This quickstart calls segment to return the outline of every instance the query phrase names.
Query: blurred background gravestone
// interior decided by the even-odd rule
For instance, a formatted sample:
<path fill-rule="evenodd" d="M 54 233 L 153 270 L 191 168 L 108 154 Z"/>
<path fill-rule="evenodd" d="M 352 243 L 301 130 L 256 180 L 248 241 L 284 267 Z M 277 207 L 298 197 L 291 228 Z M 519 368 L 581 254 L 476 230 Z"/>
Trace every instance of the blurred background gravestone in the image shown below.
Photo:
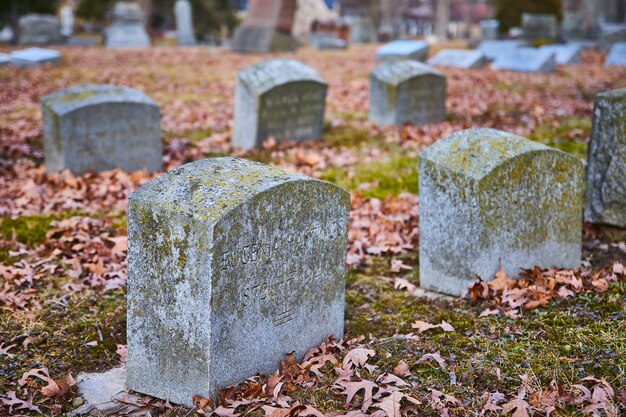
<path fill-rule="evenodd" d="M 231 43 L 231 50 L 243 52 L 257 52 L 262 53 L 284 51 L 293 51 L 297 49 L 298 44 L 292 33 L 297 0 L 251 0 L 243 25 L 236 30 Z"/>
<path fill-rule="evenodd" d="M 149 36 L 144 27 L 145 13 L 137 3 L 127 2 L 117 2 L 114 7 L 112 13 L 113 24 L 105 30 L 105 46 L 112 48 L 138 48 L 149 47 L 151 43 Z"/>
<path fill-rule="evenodd" d="M 188 46 L 196 44 L 193 28 L 192 9 L 190 2 L 187 0 L 177 0 L 174 8 L 176 24 L 176 41 L 179 46 Z"/>
<path fill-rule="evenodd" d="M 60 43 L 62 39 L 61 34 L 61 25 L 59 20 L 56 16 L 43 14 L 30 13 L 23 16 L 19 19 L 19 29 L 20 33 L 19 40 L 20 44 L 35 45 L 45 45 L 49 44 Z"/>

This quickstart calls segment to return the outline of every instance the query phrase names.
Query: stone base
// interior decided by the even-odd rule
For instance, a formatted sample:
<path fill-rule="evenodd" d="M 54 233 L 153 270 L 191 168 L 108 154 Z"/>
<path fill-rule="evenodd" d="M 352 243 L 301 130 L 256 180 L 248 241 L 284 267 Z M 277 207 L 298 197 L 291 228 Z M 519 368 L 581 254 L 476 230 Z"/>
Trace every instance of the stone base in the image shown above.
<path fill-rule="evenodd" d="M 233 51 L 244 52 L 266 53 L 271 52 L 292 52 L 296 50 L 298 46 L 297 40 L 290 35 L 278 31 L 270 27 L 244 26 L 236 30 L 231 43 L 231 48 Z"/>

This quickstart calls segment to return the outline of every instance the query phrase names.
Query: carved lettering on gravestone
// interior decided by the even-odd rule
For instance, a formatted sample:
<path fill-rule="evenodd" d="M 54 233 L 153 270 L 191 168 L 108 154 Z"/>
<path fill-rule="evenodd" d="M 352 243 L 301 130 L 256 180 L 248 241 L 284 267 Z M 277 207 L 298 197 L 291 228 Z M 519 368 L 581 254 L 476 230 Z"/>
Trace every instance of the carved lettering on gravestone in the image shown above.
<path fill-rule="evenodd" d="M 281 59 L 273 59 L 253 65 L 241 71 L 238 75 L 235 97 L 235 110 L 233 134 L 233 146 L 248 148 L 257 146 L 270 137 L 280 140 L 296 140 L 319 139 L 322 134 L 327 85 L 312 68 L 293 60 Z"/>
<path fill-rule="evenodd" d="M 190 163 L 158 177 L 134 192 L 129 200 L 128 385 L 132 390 L 189 405 L 194 394 L 214 397 L 219 389 L 260 372 L 270 374 L 278 367 L 286 352 L 294 352 L 297 359 L 331 334 L 342 337 L 349 194 L 334 185 L 242 159 L 218 158 Z"/>
<path fill-rule="evenodd" d="M 108 85 L 86 85 L 66 89 L 42 98 L 42 104 L 44 139 L 44 148 L 46 159 L 46 168 L 49 173 L 67 168 L 75 174 L 81 174 L 88 171 L 98 172 L 118 168 L 128 171 L 143 169 L 153 171 L 161 169 L 162 147 L 160 125 L 160 113 L 158 105 L 143 93 L 127 87 Z"/>

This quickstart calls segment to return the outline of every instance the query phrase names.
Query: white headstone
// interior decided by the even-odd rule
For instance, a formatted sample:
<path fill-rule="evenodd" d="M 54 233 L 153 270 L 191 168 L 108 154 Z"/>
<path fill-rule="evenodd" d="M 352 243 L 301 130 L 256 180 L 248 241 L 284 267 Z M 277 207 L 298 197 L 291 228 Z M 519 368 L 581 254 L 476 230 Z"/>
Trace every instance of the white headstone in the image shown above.
<path fill-rule="evenodd" d="M 402 60 L 409 60 L 424 61 L 428 53 L 428 45 L 425 41 L 403 40 L 396 40 L 379 47 L 376 52 L 376 60 L 379 61 Z"/>
<path fill-rule="evenodd" d="M 73 35 L 74 16 L 74 12 L 72 6 L 66 5 L 60 8 L 60 13 L 61 31 L 61 35 L 68 38 Z"/>
<path fill-rule="evenodd" d="M 551 52 L 555 54 L 556 63 L 562 65 L 566 65 L 579 64 L 581 55 L 581 46 L 574 44 L 565 44 L 561 45 L 543 45 L 538 49 Z"/>
<path fill-rule="evenodd" d="M 428 60 L 428 64 L 432 66 L 438 66 L 460 68 L 466 69 L 473 68 L 479 68 L 486 64 L 487 60 L 482 52 L 475 50 L 465 50 L 443 49 Z"/>
<path fill-rule="evenodd" d="M 521 72 L 539 72 L 546 73 L 553 72 L 556 68 L 556 54 L 552 51 L 535 48 L 524 47 L 515 49 L 509 52 L 498 55 L 491 65 L 497 69 Z"/>
<path fill-rule="evenodd" d="M 192 10 L 189 0 L 177 0 L 174 9 L 176 21 L 176 36 L 177 44 L 183 46 L 195 45 L 196 43 L 193 27 Z"/>
<path fill-rule="evenodd" d="M 105 34 L 105 45 L 110 48 L 140 48 L 149 47 L 151 43 L 150 39 L 144 27 L 145 14 L 141 8 L 137 3 L 125 2 L 116 2 L 112 13 L 113 17 L 113 24 L 106 29 Z"/>
<path fill-rule="evenodd" d="M 614 44 L 611 48 L 608 54 L 604 64 L 606 67 L 613 66 L 626 66 L 626 42 L 620 42 Z"/>
<path fill-rule="evenodd" d="M 11 61 L 13 65 L 21 67 L 34 67 L 41 64 L 47 64 L 58 65 L 60 62 L 60 52 L 48 49 L 33 47 L 22 50 L 15 51 L 10 54 Z"/>
<path fill-rule="evenodd" d="M 522 40 L 487 40 L 481 42 L 476 49 L 481 52 L 490 60 L 494 60 L 500 55 L 508 53 L 512 50 L 526 45 L 526 42 Z"/>

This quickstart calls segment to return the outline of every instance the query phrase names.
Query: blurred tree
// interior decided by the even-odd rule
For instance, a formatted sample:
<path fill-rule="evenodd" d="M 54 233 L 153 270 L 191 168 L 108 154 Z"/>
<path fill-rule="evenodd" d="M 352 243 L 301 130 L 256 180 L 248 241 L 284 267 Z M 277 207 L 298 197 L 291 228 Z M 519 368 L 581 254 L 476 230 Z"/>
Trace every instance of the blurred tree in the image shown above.
<path fill-rule="evenodd" d="M 18 21 L 20 16 L 29 13 L 34 13 L 55 14 L 58 6 L 58 1 L 54 0 L 0 0 L 0 28 L 6 25 L 10 26 L 14 34 L 14 38 L 13 42 L 16 42 L 18 37 L 19 32 Z"/>
<path fill-rule="evenodd" d="M 113 7 L 115 0 L 79 0 L 77 10 L 76 12 L 77 16 L 87 21 L 94 22 L 101 22 L 105 19 L 107 14 Z"/>
<path fill-rule="evenodd" d="M 560 20 L 561 16 L 561 0 L 494 0 L 496 12 L 495 17 L 500 23 L 500 31 L 506 33 L 512 27 L 519 27 L 521 24 L 521 17 L 522 13 L 534 13 L 555 14 Z"/>
<path fill-rule="evenodd" d="M 226 30 L 230 35 L 239 22 L 236 16 L 236 11 L 232 0 L 190 0 L 192 11 L 195 35 L 198 39 L 205 40 L 217 39 L 221 38 L 222 31 Z M 173 11 L 175 0 L 152 0 L 152 14 L 150 20 L 153 27 L 157 29 L 163 29 L 163 25 L 175 28 Z"/>

